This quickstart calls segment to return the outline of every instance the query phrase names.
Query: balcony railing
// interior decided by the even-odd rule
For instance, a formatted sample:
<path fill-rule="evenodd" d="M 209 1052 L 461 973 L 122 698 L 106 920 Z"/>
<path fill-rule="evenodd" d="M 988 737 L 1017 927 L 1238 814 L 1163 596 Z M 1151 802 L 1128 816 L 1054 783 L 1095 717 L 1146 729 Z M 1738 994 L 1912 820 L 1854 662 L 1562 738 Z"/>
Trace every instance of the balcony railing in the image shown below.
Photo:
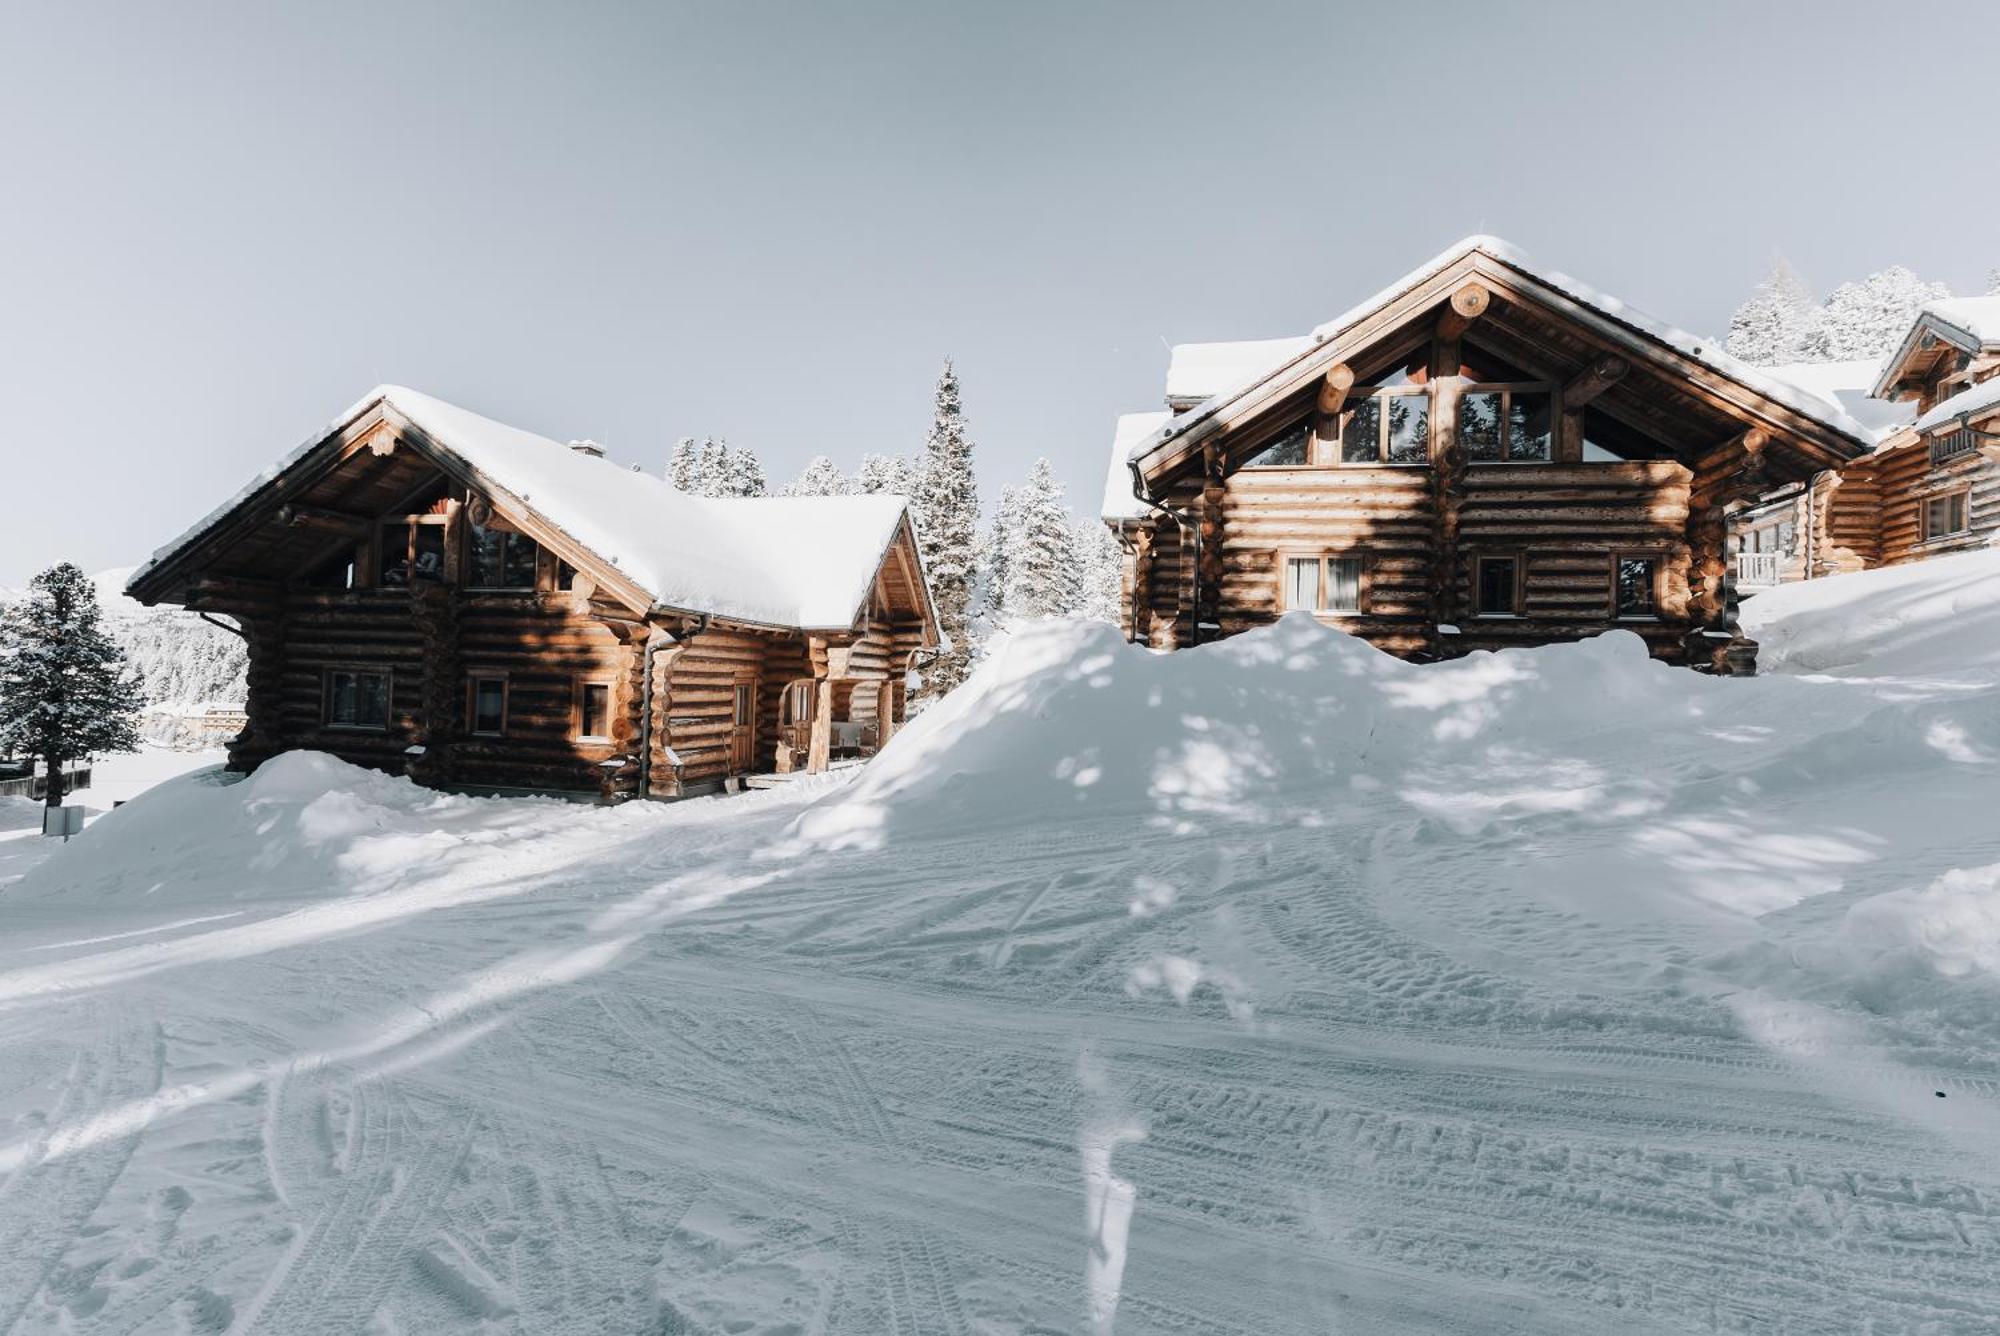
<path fill-rule="evenodd" d="M 1931 466 L 1935 468 L 1951 460 L 1973 452 L 1978 446 L 1978 434 L 1969 429 L 1962 429 L 1931 437 L 1929 444 Z"/>
<path fill-rule="evenodd" d="M 1780 568 L 1781 554 L 1774 552 L 1738 553 L 1736 560 L 1736 572 L 1737 584 L 1741 587 L 1768 587 L 1780 584 Z"/>

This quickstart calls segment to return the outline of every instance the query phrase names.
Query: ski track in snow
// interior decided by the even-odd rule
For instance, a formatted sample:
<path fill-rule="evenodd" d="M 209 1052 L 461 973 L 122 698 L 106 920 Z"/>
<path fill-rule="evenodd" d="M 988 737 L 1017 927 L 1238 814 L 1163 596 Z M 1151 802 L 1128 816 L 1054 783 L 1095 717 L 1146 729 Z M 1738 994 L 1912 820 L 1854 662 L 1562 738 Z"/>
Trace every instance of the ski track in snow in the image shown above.
<path fill-rule="evenodd" d="M 1673 920 L 1599 921 L 1564 896 L 1510 892 L 1523 867 L 1725 874 L 1612 844 L 1607 826 L 1573 810 L 1515 810 L 1457 830 L 1402 795 L 1342 792 L 1250 819 L 1213 817 L 1180 834 L 1131 815 L 899 839 L 883 850 L 807 853 L 785 843 L 806 794 L 562 818 L 530 845 L 495 839 L 393 884 L 410 909 L 309 933 L 260 929 L 288 912 L 337 921 L 333 900 L 159 907 L 0 905 L 14 931 L 0 969 L 0 1185 L 0 1333 L 765 1333 L 770 1336 L 1044 1333 L 1599 1332 L 1972 1333 L 2000 1329 L 2000 1058 L 1946 1025 L 1733 981 L 1713 938 Z M 1683 736 L 1689 786 L 1668 817 L 1813 833 L 1810 807 L 1739 797 L 1707 744 Z M 1931 874 L 1855 863 L 1847 890 L 1775 911 L 1774 921 L 1829 922 L 1833 906 Z M 2000 859 L 1992 828 L 1966 820 L 1937 869 Z M 1799 876 L 1853 856 L 1831 841 L 1803 845 Z M 1094 1255 L 1088 1222 L 1109 1202 L 1120 1231 Z M 1993 781 L 1966 779 L 1965 810 L 1992 809 Z M 74 987 L 5 989 L 69 965 Z M 1885 823 L 1900 811 L 1893 774 L 1879 789 Z"/>

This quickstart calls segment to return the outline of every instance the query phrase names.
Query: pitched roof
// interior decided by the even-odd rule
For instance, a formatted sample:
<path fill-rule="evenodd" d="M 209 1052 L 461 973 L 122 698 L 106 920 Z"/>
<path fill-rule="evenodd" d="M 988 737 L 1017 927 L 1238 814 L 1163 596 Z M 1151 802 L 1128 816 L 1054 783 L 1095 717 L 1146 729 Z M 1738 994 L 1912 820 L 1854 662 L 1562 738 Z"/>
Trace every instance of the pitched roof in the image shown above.
<path fill-rule="evenodd" d="M 1310 347 L 1315 341 L 1309 336 L 1262 340 L 1183 344 L 1171 347 L 1165 393 L 1170 407 L 1188 407 L 1256 379 Z"/>
<path fill-rule="evenodd" d="M 1954 345 L 1969 353 L 2000 347 L 2000 293 L 1987 296 L 1943 299 L 1931 302 L 1922 307 L 1897 347 L 1884 361 L 1871 393 L 1885 398 L 1893 392 L 1907 361 L 1919 349 L 1925 334 Z"/>
<path fill-rule="evenodd" d="M 380 405 L 391 409 L 465 464 L 482 484 L 595 553 L 663 607 L 757 624 L 812 629 L 847 629 L 855 623 L 883 560 L 906 518 L 907 501 L 899 496 L 708 498 L 681 493 L 666 482 L 404 387 L 382 385 L 306 440 L 216 510 L 157 552 L 133 577 L 135 582 L 194 543 L 317 447 Z"/>
<path fill-rule="evenodd" d="M 1157 430 L 1172 414 L 1164 411 L 1123 414 L 1118 418 L 1111 444 L 1101 508 L 1101 519 L 1115 521 L 1140 517 L 1150 508 L 1135 495 L 1129 460 L 1132 444 Z"/>
<path fill-rule="evenodd" d="M 1908 426 L 1916 417 L 1914 405 L 1907 402 L 1874 398 L 1871 391 L 1880 374 L 1882 363 L 1880 359 L 1861 359 L 1856 361 L 1788 364 L 1767 368 L 1771 374 L 1790 382 L 1834 405 L 1872 431 L 1879 442 Z"/>
<path fill-rule="evenodd" d="M 1759 396 L 1805 418 L 1863 448 L 1872 448 L 1875 433 L 1831 402 L 1769 372 L 1744 363 L 1722 351 L 1719 341 L 1694 335 L 1562 273 L 1537 267 L 1522 250 L 1499 238 L 1477 235 L 1465 238 L 1313 331 L 1312 339 L 1250 381 L 1214 395 L 1199 407 L 1175 418 L 1133 445 L 1129 457 L 1140 460 L 1171 440 L 1184 438 L 1189 430 L 1235 400 L 1273 380 L 1399 298 L 1465 258 L 1477 254 L 1512 271 L 1585 312 L 1707 367 Z"/>
<path fill-rule="evenodd" d="M 1932 432 L 1956 422 L 1959 417 L 1978 418 L 2000 409 L 2000 375 L 1967 388 L 1939 403 L 1915 422 L 1915 431 L 1920 435 Z"/>

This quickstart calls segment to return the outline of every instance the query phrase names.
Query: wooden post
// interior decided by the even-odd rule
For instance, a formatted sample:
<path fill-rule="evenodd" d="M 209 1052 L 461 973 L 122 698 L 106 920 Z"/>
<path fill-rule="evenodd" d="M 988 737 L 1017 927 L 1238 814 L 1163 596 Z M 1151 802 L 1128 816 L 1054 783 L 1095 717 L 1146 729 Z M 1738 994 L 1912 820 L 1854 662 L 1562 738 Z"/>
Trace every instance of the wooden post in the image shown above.
<path fill-rule="evenodd" d="M 833 683 L 831 678 L 821 678 L 816 684 L 808 754 L 805 772 L 810 773 L 821 773 L 829 769 L 831 744 L 831 717 L 833 706 Z"/>
<path fill-rule="evenodd" d="M 1461 338 L 1470 326 L 1485 313 L 1491 302 L 1491 292 L 1478 282 L 1470 282 L 1463 285 L 1451 294 L 1445 311 L 1440 315 L 1436 327 L 1437 338 L 1444 342 L 1454 342 Z"/>
<path fill-rule="evenodd" d="M 1132 638 L 1134 642 L 1150 647 L 1152 636 L 1151 582 L 1152 578 L 1154 532 L 1153 522 L 1142 520 L 1134 535 L 1134 557 L 1132 587 Z"/>
<path fill-rule="evenodd" d="M 1431 402 L 1431 489 L 1434 512 L 1428 608 L 1433 653 L 1444 658 L 1458 641 L 1435 628 L 1457 621 L 1457 592 L 1460 558 L 1460 533 L 1468 462 L 1457 437 L 1458 408 L 1462 385 L 1458 332 L 1445 337 L 1442 317 L 1439 337 L 1433 341 L 1430 375 L 1433 390 Z M 1473 287 L 1480 296 L 1468 321 L 1486 308 L 1485 289 Z M 1454 297 L 1450 316 L 1460 313 L 1462 288 Z"/>
<path fill-rule="evenodd" d="M 1318 397 L 1309 458 L 1315 464 L 1338 463 L 1340 449 L 1340 416 L 1355 379 L 1355 373 L 1348 363 L 1340 363 L 1328 369 L 1323 378 Z"/>
<path fill-rule="evenodd" d="M 1732 616 L 1729 570 L 1726 554 L 1728 508 L 1762 484 L 1764 451 L 1770 438 L 1763 430 L 1752 428 L 1696 465 L 1690 487 L 1686 535 L 1690 555 L 1687 652 L 1690 666 L 1703 666 L 1720 676 L 1744 669 L 1742 653 L 1732 662 L 1730 644 L 1741 636 Z"/>
<path fill-rule="evenodd" d="M 428 580 L 412 580 L 409 587 L 410 607 L 422 650 L 420 708 L 412 742 L 425 748 L 422 754 L 409 759 L 405 773 L 420 783 L 431 785 L 446 782 L 450 777 L 451 750 L 464 711 L 463 676 L 459 664 L 456 589 Z"/>
<path fill-rule="evenodd" d="M 887 745 L 896 730 L 895 709 L 895 691 L 893 678 L 886 678 L 878 684 L 877 724 L 878 732 L 877 744 L 878 750 Z"/>
<path fill-rule="evenodd" d="M 1196 585 L 1190 643 L 1200 644 L 1208 633 L 1204 628 L 1219 623 L 1221 587 L 1224 571 L 1223 548 L 1224 459 L 1219 445 L 1212 441 L 1203 446 L 1203 486 L 1197 523 L 1199 549 L 1196 576 Z"/>

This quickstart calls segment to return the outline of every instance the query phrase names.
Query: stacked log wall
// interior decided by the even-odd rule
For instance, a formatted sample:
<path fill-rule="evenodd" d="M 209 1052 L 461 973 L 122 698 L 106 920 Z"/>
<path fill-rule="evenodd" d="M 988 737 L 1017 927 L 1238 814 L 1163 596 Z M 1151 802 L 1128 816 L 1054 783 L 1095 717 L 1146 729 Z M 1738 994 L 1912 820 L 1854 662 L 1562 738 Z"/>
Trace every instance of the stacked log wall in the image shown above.
<path fill-rule="evenodd" d="M 1877 456 L 1875 472 L 1879 496 L 1880 544 L 1876 560 L 1883 565 L 1892 565 L 1991 545 L 2000 531 L 2000 463 L 1976 449 L 1933 468 L 1927 443 L 1921 441 Z M 1926 540 L 1923 535 L 1923 513 L 1926 502 L 1935 496 L 1970 489 L 1967 531 Z"/>

